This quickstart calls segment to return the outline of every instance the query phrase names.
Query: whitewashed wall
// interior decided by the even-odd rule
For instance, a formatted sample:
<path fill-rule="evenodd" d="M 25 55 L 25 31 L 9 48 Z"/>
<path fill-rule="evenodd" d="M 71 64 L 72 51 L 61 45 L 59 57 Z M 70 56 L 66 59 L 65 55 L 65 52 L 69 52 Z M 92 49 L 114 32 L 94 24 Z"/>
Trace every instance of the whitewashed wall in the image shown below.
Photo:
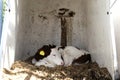
<path fill-rule="evenodd" d="M 15 1 L 16 11 L 16 28 L 15 29 L 16 35 L 15 36 L 16 40 L 15 44 L 16 42 L 15 53 L 15 60 L 19 60 L 25 58 L 25 56 L 24 55 L 28 53 L 23 50 L 27 50 L 25 49 L 29 46 L 26 45 L 26 43 L 23 43 L 26 41 L 27 42 L 28 39 L 26 39 L 28 35 L 28 34 L 32 34 L 30 33 L 32 32 L 28 33 L 27 35 L 26 30 L 27 28 L 29 32 L 30 28 L 28 27 L 30 27 L 29 18 L 29 11 L 28 13 L 29 9 L 28 11 L 29 7 L 29 3 L 28 0 L 24 1 L 26 0 L 17 0 Z"/>
<path fill-rule="evenodd" d="M 111 9 L 112 13 L 113 21 L 113 25 L 115 29 L 115 33 L 116 45 L 117 54 L 118 64 L 119 74 L 120 72 L 120 10 L 119 12 L 120 6 L 120 0 L 117 0 L 117 1 Z"/>
<path fill-rule="evenodd" d="M 16 17 L 19 19 L 17 36 L 16 51 L 17 56 L 16 54 L 17 59 L 22 58 L 20 59 L 24 59 L 27 57 L 31 55 L 34 55 L 35 51 L 43 45 L 46 44 L 51 44 L 60 45 L 61 35 L 60 31 L 61 29 L 60 19 L 57 16 L 56 18 L 57 10 L 60 8 L 67 8 L 75 12 L 75 16 L 72 19 L 72 25 L 73 29 L 72 38 L 72 45 L 73 45 L 80 48 L 86 48 L 86 19 L 85 8 L 84 6 L 85 4 L 83 0 L 63 0 L 65 1 L 59 0 L 30 0 L 22 1 L 24 0 L 19 0 L 19 6 L 18 11 L 19 17 Z M 40 16 L 44 16 L 45 18 L 45 19 L 42 17 Z"/>
<path fill-rule="evenodd" d="M 6 7 L 6 10 L 3 23 L 2 34 L 1 42 L 0 46 L 1 54 L 1 58 L 0 59 L 1 63 L 0 70 L 1 68 L 1 67 L 10 68 L 11 64 L 14 62 L 15 54 L 16 36 L 15 38 L 16 32 L 16 18 L 15 13 L 16 15 L 15 4 L 15 0 L 12 0 L 6 3 L 10 6 Z"/>
<path fill-rule="evenodd" d="M 106 13 L 109 12 L 109 0 L 90 0 L 92 1 L 87 0 L 86 5 L 87 5 L 86 9 L 87 15 L 87 30 L 88 36 L 87 34 L 88 38 L 87 36 L 88 40 L 87 38 L 88 46 L 88 50 L 91 52 L 93 60 L 97 61 L 98 62 L 100 66 L 104 66 L 107 67 L 113 77 L 114 69 L 114 65 L 113 60 L 114 62 L 113 52 L 113 48 L 111 32 L 110 17 L 110 15 Z"/>

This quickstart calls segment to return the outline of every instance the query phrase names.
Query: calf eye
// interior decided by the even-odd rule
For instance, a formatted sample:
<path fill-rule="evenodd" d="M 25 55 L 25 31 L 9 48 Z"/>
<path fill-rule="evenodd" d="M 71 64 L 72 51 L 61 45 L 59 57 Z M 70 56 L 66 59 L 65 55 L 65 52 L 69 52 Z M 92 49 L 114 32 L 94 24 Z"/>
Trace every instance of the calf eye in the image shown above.
<path fill-rule="evenodd" d="M 57 55 L 52 55 L 55 56 Z"/>

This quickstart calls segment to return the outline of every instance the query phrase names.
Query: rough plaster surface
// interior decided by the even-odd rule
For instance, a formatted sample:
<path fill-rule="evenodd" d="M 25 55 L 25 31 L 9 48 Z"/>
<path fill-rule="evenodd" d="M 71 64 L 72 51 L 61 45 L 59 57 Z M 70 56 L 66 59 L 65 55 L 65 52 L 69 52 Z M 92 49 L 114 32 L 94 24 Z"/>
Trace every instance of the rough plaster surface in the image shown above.
<path fill-rule="evenodd" d="M 113 61 L 114 60 L 113 53 L 112 41 L 111 32 L 110 21 L 110 17 L 111 16 L 107 15 L 107 13 L 109 10 L 109 0 L 90 0 L 92 1 L 87 0 L 87 26 L 88 40 L 87 38 L 88 42 L 87 40 L 88 44 L 88 50 L 91 52 L 93 60 L 97 61 L 99 64 L 99 65 L 107 67 L 112 75 L 112 77 L 114 72 Z"/>
<path fill-rule="evenodd" d="M 29 19 L 28 6 L 28 2 L 26 2 L 27 0 L 26 1 L 22 0 L 16 0 L 16 36 L 15 34 L 16 38 L 16 43 L 15 56 L 15 60 L 18 60 L 26 57 L 23 56 L 28 53 L 24 53 L 24 49 L 28 48 L 27 47 L 25 43 L 23 42 L 28 39 L 28 37 L 27 39 L 28 34 L 32 34 L 31 33 L 27 33 L 26 30 L 27 28 L 29 32 L 30 29 L 30 27 L 29 29 L 30 24 L 28 20 Z"/>
<path fill-rule="evenodd" d="M 73 31 L 72 36 L 72 45 L 73 45 L 80 48 L 86 48 L 86 18 L 84 4 L 85 4 L 83 0 L 63 0 L 65 1 L 57 0 L 49 0 L 49 3 L 48 0 L 35 0 L 37 1 L 32 0 L 28 0 L 24 1 L 26 3 L 23 3 L 23 0 L 21 1 L 19 0 L 22 5 L 19 5 L 19 6 L 21 10 L 19 10 L 19 26 L 17 34 L 18 35 L 17 38 L 16 52 L 18 55 L 16 55 L 16 57 L 18 56 L 24 59 L 25 58 L 31 56 L 29 55 L 34 55 L 37 49 L 41 47 L 42 45 L 47 44 L 51 44 L 60 45 L 61 35 L 61 25 L 60 18 L 57 17 L 57 12 L 59 8 L 67 8 L 75 12 L 75 16 L 73 18 L 71 22 L 72 22 Z M 20 56 L 21 55 L 23 56 Z"/>

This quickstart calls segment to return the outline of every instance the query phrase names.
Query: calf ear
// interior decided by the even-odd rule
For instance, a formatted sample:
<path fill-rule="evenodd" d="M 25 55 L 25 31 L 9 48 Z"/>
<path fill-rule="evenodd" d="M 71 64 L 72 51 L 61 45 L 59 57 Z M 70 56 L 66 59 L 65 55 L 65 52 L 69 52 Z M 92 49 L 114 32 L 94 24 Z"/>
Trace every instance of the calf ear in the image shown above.
<path fill-rule="evenodd" d="M 42 49 L 39 53 L 40 56 L 45 56 L 45 53 Z"/>
<path fill-rule="evenodd" d="M 46 56 L 44 52 L 45 51 L 42 51 L 38 50 L 34 56 L 34 57 L 38 62 L 41 58 L 42 59 Z"/>

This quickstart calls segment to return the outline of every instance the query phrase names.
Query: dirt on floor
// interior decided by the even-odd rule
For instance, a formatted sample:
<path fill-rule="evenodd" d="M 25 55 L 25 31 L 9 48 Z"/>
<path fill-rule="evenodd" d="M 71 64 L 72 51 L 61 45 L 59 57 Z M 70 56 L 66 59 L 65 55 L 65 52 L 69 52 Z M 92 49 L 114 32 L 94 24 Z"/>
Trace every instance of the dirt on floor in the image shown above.
<path fill-rule="evenodd" d="M 111 76 L 108 71 L 107 68 L 100 68 L 98 64 L 95 62 L 84 64 L 77 65 L 73 65 L 66 67 L 62 66 L 58 66 L 54 68 L 51 68 L 43 66 L 37 67 L 31 64 L 30 60 L 28 59 L 29 60 L 21 61 L 17 61 L 12 65 L 10 70 L 8 70 L 4 68 L 3 70 L 3 74 L 2 76 L 3 80 L 112 80 Z"/>

